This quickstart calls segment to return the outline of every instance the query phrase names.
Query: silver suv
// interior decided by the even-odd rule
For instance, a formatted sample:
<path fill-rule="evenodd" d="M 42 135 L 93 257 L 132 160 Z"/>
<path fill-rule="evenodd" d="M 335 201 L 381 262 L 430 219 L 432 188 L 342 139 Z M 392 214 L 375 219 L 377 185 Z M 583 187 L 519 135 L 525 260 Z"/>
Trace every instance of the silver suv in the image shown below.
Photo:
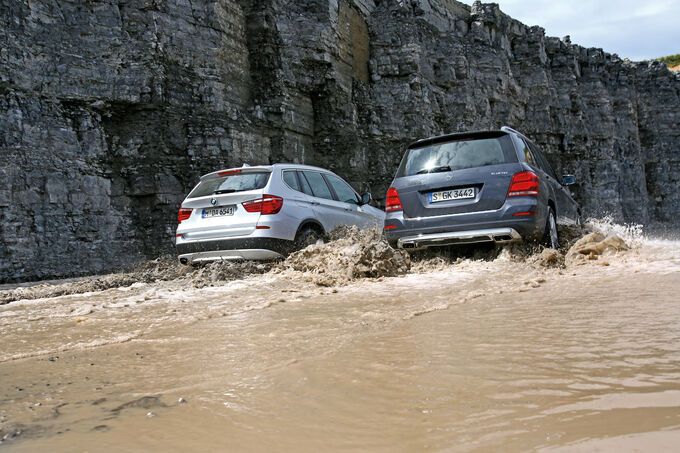
<path fill-rule="evenodd" d="M 248 166 L 217 171 L 203 176 L 179 208 L 175 245 L 180 262 L 187 264 L 197 262 L 230 259 L 273 259 L 282 257 L 293 250 L 315 242 L 338 225 L 357 225 L 361 227 L 383 226 L 385 213 L 369 205 L 372 196 L 368 192 L 361 196 L 346 182 L 330 171 L 306 165 L 277 164 L 269 166 Z"/>

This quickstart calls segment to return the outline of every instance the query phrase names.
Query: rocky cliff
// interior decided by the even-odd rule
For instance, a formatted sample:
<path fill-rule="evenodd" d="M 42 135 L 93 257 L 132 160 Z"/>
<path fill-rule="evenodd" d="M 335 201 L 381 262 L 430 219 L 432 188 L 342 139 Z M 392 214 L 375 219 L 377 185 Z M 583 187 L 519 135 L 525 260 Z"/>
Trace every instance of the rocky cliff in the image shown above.
<path fill-rule="evenodd" d="M 406 144 L 416 138 L 441 133 L 509 125 L 527 134 L 543 147 L 557 171 L 577 174 L 576 195 L 588 215 L 610 214 L 622 221 L 677 224 L 680 210 L 680 78 L 660 63 L 631 63 L 597 49 L 586 49 L 546 35 L 540 27 L 528 27 L 503 14 L 495 4 L 475 3 L 472 8 L 452 0 L 100 0 L 8 0 L 0 6 L 0 282 L 102 272 L 171 250 L 178 205 L 200 174 L 225 166 L 286 161 L 310 163 L 333 169 L 359 188 L 370 186 L 376 198 L 382 198 Z"/>

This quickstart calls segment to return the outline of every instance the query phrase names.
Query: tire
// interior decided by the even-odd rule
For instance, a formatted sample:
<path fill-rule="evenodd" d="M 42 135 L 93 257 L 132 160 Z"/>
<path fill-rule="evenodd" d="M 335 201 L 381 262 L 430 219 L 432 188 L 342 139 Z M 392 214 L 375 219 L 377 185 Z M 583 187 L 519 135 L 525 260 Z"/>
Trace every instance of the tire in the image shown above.
<path fill-rule="evenodd" d="M 320 239 L 323 243 L 323 238 L 321 234 L 315 229 L 311 227 L 304 227 L 297 235 L 295 241 L 295 250 L 300 250 L 312 244 L 316 244 Z"/>
<path fill-rule="evenodd" d="M 554 212 L 551 207 L 548 207 L 548 212 L 546 220 L 546 225 L 544 231 L 542 242 L 546 247 L 554 249 L 559 249 L 559 236 Z"/>

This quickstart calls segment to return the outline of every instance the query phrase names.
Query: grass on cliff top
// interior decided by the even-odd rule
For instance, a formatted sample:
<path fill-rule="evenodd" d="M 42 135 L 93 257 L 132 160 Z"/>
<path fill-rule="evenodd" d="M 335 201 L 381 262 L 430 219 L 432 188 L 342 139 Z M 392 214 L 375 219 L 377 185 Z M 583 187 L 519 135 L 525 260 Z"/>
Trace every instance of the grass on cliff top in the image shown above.
<path fill-rule="evenodd" d="M 657 60 L 663 62 L 667 65 L 669 69 L 674 70 L 680 70 L 680 54 L 676 54 L 674 55 L 658 58 L 657 59 Z"/>

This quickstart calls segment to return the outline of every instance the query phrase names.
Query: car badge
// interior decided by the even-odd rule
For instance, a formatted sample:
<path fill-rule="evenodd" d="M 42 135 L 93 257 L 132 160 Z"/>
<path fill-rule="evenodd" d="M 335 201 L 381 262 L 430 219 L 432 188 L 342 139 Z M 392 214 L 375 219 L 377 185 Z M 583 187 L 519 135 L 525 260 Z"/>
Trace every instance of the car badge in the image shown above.
<path fill-rule="evenodd" d="M 448 181 L 452 180 L 452 175 L 447 175 L 446 178 L 447 182 Z"/>
<path fill-rule="evenodd" d="M 214 198 L 213 197 L 210 201 L 211 205 L 215 206 L 217 202 L 218 201 Z"/>

